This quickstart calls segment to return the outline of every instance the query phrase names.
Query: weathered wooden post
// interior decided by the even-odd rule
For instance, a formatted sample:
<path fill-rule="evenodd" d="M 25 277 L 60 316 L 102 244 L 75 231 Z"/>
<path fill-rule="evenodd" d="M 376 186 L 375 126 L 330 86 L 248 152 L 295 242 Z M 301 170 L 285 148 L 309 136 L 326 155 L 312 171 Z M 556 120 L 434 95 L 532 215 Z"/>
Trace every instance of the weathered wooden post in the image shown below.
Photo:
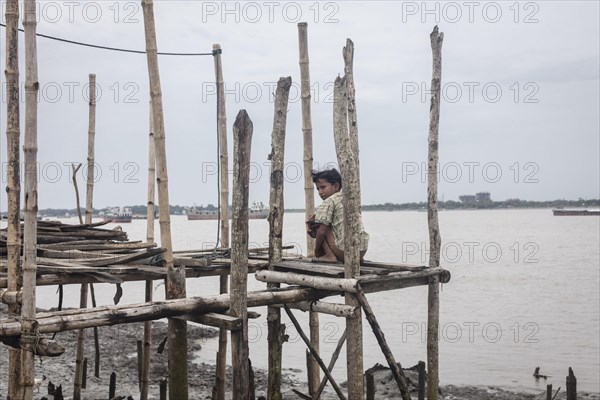
<path fill-rule="evenodd" d="M 249 394 L 248 345 L 247 300 L 248 245 L 248 207 L 249 185 L 249 172 L 253 124 L 245 110 L 240 110 L 233 126 L 234 149 L 233 186 L 233 198 L 231 265 L 231 311 L 233 316 L 242 320 L 242 329 L 232 332 L 233 395 L 233 399 L 246 399 Z"/>
<path fill-rule="evenodd" d="M 546 395 L 546 400 L 552 400 L 552 395 L 553 389 L 552 384 L 548 384 L 547 386 Z"/>
<path fill-rule="evenodd" d="M 567 400 L 576 400 L 577 398 L 577 380 L 571 367 L 569 367 L 569 373 L 567 377 L 566 378 L 566 392 Z"/>
<path fill-rule="evenodd" d="M 160 218 L 161 246 L 167 250 L 163 253 L 164 265 L 167 271 L 166 290 L 167 299 L 185 298 L 186 294 L 185 266 L 175 266 L 173 260 L 173 251 L 170 224 L 170 219 L 168 183 L 163 108 L 156 42 L 156 35 L 152 0 L 143 0 L 142 5 L 144 20 L 146 47 L 152 105 L 152 111 L 154 126 L 158 193 Z M 184 400 L 188 398 L 187 338 L 187 325 L 185 320 L 170 318 L 169 323 L 169 398 L 173 400 Z"/>
<path fill-rule="evenodd" d="M 6 128 L 7 142 L 7 195 L 8 199 L 7 212 L 7 291 L 17 292 L 20 288 L 20 283 L 22 274 L 20 262 L 21 243 L 20 232 L 20 131 L 19 88 L 18 35 L 19 11 L 18 0 L 7 0 L 6 5 L 6 60 L 7 124 Z M 8 346 L 8 397 L 15 399 L 19 397 L 21 360 L 20 350 Z M 8 317 L 15 317 L 21 315 L 21 308 L 18 303 L 8 304 Z"/>
<path fill-rule="evenodd" d="M 312 180 L 313 156 L 312 131 L 311 108 L 310 77 L 308 47 L 307 26 L 306 22 L 298 23 L 299 47 L 299 60 L 301 79 L 302 133 L 303 131 L 303 166 L 305 197 L 305 220 L 309 220 L 315 212 L 314 199 L 314 186 Z M 311 342 L 317 351 L 319 351 L 319 315 L 317 312 L 309 311 L 309 321 Z M 320 376 L 318 365 L 315 359 L 310 356 L 311 367 L 308 382 L 309 392 L 311 395 L 317 392 L 319 386 Z M 314 257 L 314 252 L 315 240 L 306 233 L 306 240 L 307 248 L 306 253 L 307 257 Z"/>
<path fill-rule="evenodd" d="M 25 6 L 23 26 L 25 31 L 26 95 L 25 137 L 24 149 L 25 175 L 24 229 L 23 234 L 24 241 L 23 256 L 23 296 L 21 314 L 21 371 L 22 395 L 24 399 L 32 399 L 35 373 L 34 353 L 38 338 L 38 332 L 36 318 L 36 282 L 37 260 L 37 220 L 38 202 L 37 179 L 37 113 L 38 107 L 37 96 L 39 88 L 37 61 L 36 30 L 36 0 L 25 0 Z"/>
<path fill-rule="evenodd" d="M 418 386 L 417 390 L 418 394 L 418 400 L 425 400 L 425 372 L 426 374 L 425 362 L 419 360 L 418 365 Z"/>
<path fill-rule="evenodd" d="M 155 205 L 155 188 L 156 166 L 152 104 L 150 100 L 149 120 L 148 164 L 147 201 L 147 228 L 146 243 L 154 243 L 154 227 Z M 144 322 L 143 364 L 141 381 L 140 400 L 147 400 L 148 396 L 151 366 L 152 320 Z M 153 298 L 153 281 L 148 279 L 145 283 L 145 302 L 151 302 Z"/>
<path fill-rule="evenodd" d="M 366 399 L 369 400 L 375 400 L 375 394 L 376 388 L 374 380 L 373 372 L 368 370 L 365 376 L 366 378 Z"/>
<path fill-rule="evenodd" d="M 383 332 L 380 327 L 363 291 L 359 284 L 357 287 L 357 291 L 356 296 L 364 311 L 367 319 L 370 324 L 382 351 L 391 370 L 394 378 L 396 381 L 403 400 L 411 400 L 411 398 L 403 371 L 400 363 L 396 361 L 388 345 Z"/>
<path fill-rule="evenodd" d="M 358 130 L 356 120 L 355 92 L 353 77 L 353 42 L 348 38 L 343 51 L 343 56 L 345 64 L 345 75 L 343 79 L 338 77 L 334 83 L 334 133 L 339 165 L 343 179 L 343 196 L 345 237 L 344 250 L 345 278 L 357 278 L 360 273 L 360 234 L 361 230 L 360 215 L 360 183 L 358 153 Z M 350 400 L 364 399 L 363 364 L 362 321 L 360 308 L 356 318 L 346 318 L 347 340 L 347 360 L 348 396 Z M 345 304 L 352 306 L 360 305 L 355 296 L 350 293 L 345 293 Z"/>
<path fill-rule="evenodd" d="M 86 200 L 85 223 L 92 224 L 93 204 L 93 192 L 95 176 L 95 159 L 94 155 L 95 141 L 96 106 L 96 74 L 89 74 L 89 114 L 88 137 L 87 173 Z"/>
<path fill-rule="evenodd" d="M 109 399 L 111 399 L 115 397 L 116 389 L 116 372 L 113 371 L 110 376 L 109 383 Z"/>
<path fill-rule="evenodd" d="M 271 144 L 271 153 L 269 157 L 271 162 L 270 181 L 269 244 L 269 270 L 274 270 L 273 264 L 282 261 L 282 236 L 284 205 L 284 157 L 287 111 L 290 87 L 292 82 L 291 77 L 282 78 L 278 80 L 275 99 L 275 106 Z M 281 323 L 280 308 L 273 306 L 269 306 L 267 315 L 268 331 L 268 380 L 267 397 L 271 400 L 281 400 L 281 388 L 282 346 L 285 339 L 285 325 Z M 279 288 L 279 284 L 269 283 L 268 288 Z"/>
<path fill-rule="evenodd" d="M 228 166 L 227 131 L 226 120 L 226 106 L 221 56 L 222 51 L 219 44 L 213 44 L 213 51 L 216 83 L 217 87 L 217 106 L 218 124 L 217 122 L 220 171 L 219 181 L 220 199 L 220 237 L 221 247 L 225 248 L 229 248 L 229 199 Z M 226 370 L 228 330 L 220 327 L 219 334 L 219 349 L 217 353 L 215 394 L 215 400 L 224 400 L 226 388 Z M 220 277 L 220 294 L 228 293 L 228 275 L 222 274 Z"/>
<path fill-rule="evenodd" d="M 96 74 L 89 74 L 89 114 L 88 137 L 87 172 L 85 224 L 91 224 L 92 220 L 93 206 L 94 167 L 95 126 L 96 114 Z M 85 330 L 79 330 L 78 335 L 74 383 L 74 392 L 73 399 L 77 400 L 81 398 L 81 392 L 83 376 L 84 343 L 85 339 Z M 81 284 L 80 299 L 80 308 L 86 308 L 88 295 L 88 283 Z M 99 355 L 96 355 L 97 360 Z"/>
<path fill-rule="evenodd" d="M 433 68 L 431 88 L 430 122 L 429 126 L 428 149 L 428 219 L 430 246 L 429 268 L 440 267 L 440 253 L 441 241 L 438 218 L 438 195 L 437 180 L 439 121 L 440 110 L 441 66 L 441 51 L 443 40 L 443 33 L 438 33 L 438 28 L 436 25 L 430 35 L 433 59 Z M 429 278 L 428 297 L 427 353 L 428 385 L 427 384 L 428 400 L 438 400 L 439 375 L 438 364 L 439 298 L 439 275 L 434 275 Z"/>

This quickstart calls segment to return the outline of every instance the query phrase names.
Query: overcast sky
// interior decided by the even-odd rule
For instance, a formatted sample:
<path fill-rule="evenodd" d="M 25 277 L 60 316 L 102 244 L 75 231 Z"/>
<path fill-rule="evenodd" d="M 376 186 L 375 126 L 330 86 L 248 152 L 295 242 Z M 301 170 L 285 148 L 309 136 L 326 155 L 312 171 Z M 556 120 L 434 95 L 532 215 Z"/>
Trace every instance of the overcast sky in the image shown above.
<path fill-rule="evenodd" d="M 214 42 L 222 45 L 230 155 L 232 164 L 232 124 L 239 109 L 246 109 L 254 123 L 250 199 L 268 202 L 268 161 L 273 114 L 273 91 L 279 77 L 292 76 L 286 143 L 286 207 L 303 208 L 301 109 L 300 105 L 297 22 L 308 22 L 313 121 L 314 158 L 317 168 L 336 162 L 332 128 L 332 81 L 343 72 L 342 48 L 347 37 L 355 41 L 355 74 L 363 204 L 426 201 L 426 165 L 431 73 L 430 33 L 436 23 L 444 34 L 440 136 L 440 198 L 457 201 L 459 195 L 489 190 L 494 201 L 515 198 L 534 200 L 600 198 L 599 53 L 599 5 L 598 1 L 468 2 L 383 2 L 379 1 L 239 2 L 161 1 L 154 2 L 158 45 L 160 52 L 211 52 Z M 69 163 L 86 161 L 88 120 L 87 89 L 88 73 L 96 73 L 100 98 L 97 105 L 96 148 L 95 157 L 100 175 L 95 186 L 95 207 L 146 203 L 148 122 L 148 76 L 145 56 L 82 47 L 38 37 L 37 43 L 40 92 L 38 136 L 40 169 L 39 208 L 73 208 L 75 203 Z M 212 56 L 190 57 L 161 56 L 159 60 L 163 95 L 171 205 L 216 204 L 216 102 Z M 140 50 L 145 48 L 142 9 L 139 1 L 39 1 L 38 33 L 93 44 Z M 1 136 L 2 187 L 6 185 L 6 106 L 5 79 L 2 75 Z M 5 69 L 5 28 L 0 26 L 1 68 Z M 25 80 L 23 38 L 20 33 L 21 80 Z M 80 191 L 85 191 L 84 170 L 78 176 Z M 3 191 L 0 208 L 6 210 L 6 196 Z M 2 24 L 6 3 L 2 0 Z M 21 111 L 24 116 L 24 90 Z"/>

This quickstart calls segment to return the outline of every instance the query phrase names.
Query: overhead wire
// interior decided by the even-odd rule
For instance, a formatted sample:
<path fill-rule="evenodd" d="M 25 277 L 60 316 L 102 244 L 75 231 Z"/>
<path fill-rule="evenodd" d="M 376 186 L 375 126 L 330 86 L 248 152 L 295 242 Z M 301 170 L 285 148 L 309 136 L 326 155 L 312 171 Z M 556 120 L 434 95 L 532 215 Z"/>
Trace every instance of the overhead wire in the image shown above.
<path fill-rule="evenodd" d="M 123 52 L 127 53 L 142 54 L 146 54 L 146 51 L 140 50 L 126 49 L 99 45 L 81 42 L 57 37 L 43 34 L 39 33 L 36 33 L 36 36 L 48 39 L 80 46 L 100 49 L 105 50 Z M 210 56 L 214 55 L 214 52 L 206 53 L 190 53 L 168 52 L 157 52 L 158 55 L 173 56 Z M 24 29 L 20 28 L 18 29 L 20 32 L 24 32 Z M 5 27 L 7 26 L 0 22 L 0 26 Z"/>

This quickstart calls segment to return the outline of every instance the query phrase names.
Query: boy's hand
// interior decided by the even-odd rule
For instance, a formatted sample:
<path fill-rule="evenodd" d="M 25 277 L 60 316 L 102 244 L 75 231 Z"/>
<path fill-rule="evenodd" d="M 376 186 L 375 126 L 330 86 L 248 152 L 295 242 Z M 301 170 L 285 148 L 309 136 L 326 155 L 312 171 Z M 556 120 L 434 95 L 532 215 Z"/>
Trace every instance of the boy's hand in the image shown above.
<path fill-rule="evenodd" d="M 315 238 L 316 238 L 318 226 L 319 224 L 314 221 L 315 216 L 314 215 L 307 221 L 306 222 L 307 228 L 307 232 L 310 237 Z"/>

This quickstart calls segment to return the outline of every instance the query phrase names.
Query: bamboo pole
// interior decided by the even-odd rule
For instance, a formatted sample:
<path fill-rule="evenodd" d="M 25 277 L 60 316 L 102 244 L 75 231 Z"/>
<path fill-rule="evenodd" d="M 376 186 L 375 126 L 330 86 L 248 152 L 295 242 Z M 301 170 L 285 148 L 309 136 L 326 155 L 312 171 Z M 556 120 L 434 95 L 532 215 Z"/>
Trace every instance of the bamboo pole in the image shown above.
<path fill-rule="evenodd" d="M 157 301 L 146 304 L 135 304 L 120 306 L 103 306 L 95 308 L 68 310 L 38 314 L 39 332 L 43 334 L 87 328 L 145 321 L 194 314 L 198 315 L 211 312 L 221 312 L 226 311 L 232 307 L 232 300 L 228 294 L 203 297 Z M 330 296 L 337 295 L 337 293 L 308 288 L 291 287 L 273 291 L 266 290 L 249 292 L 247 299 L 248 307 L 268 306 L 273 304 L 290 303 L 315 300 Z M 0 320 L 0 337 L 20 336 L 22 322 L 17 319 Z"/>
<path fill-rule="evenodd" d="M 85 331 L 81 328 L 78 333 L 76 351 L 74 385 L 73 400 L 79 400 L 81 397 L 82 372 L 84 353 L 84 349 Z M 87 283 L 81 284 L 80 293 L 80 309 L 84 309 L 87 308 L 87 303 L 88 293 L 89 287 Z"/>
<path fill-rule="evenodd" d="M 303 133 L 303 147 L 304 145 L 303 158 L 304 188 L 305 192 L 305 219 L 308 220 L 314 213 L 314 186 L 312 181 L 313 155 L 312 130 L 311 109 L 310 78 L 307 27 L 307 22 L 298 23 L 299 47 L 299 60 L 301 80 L 302 131 Z M 307 234 L 306 236 L 307 244 L 307 257 L 314 257 L 314 252 L 315 240 Z"/>
<path fill-rule="evenodd" d="M 218 121 L 219 149 L 220 175 L 220 214 L 221 218 L 220 223 L 220 237 L 221 245 L 224 249 L 229 247 L 229 196 L 228 167 L 227 126 L 225 93 L 221 57 L 221 48 L 219 44 L 214 44 L 213 49 L 217 89 Z"/>
<path fill-rule="evenodd" d="M 302 131 L 303 133 L 303 166 L 305 198 L 305 220 L 309 220 L 315 212 L 314 199 L 314 186 L 312 181 L 313 155 L 312 130 L 311 109 L 310 78 L 307 29 L 307 22 L 298 23 L 299 47 L 299 60 L 301 80 Z M 312 344 L 318 352 L 319 350 L 319 313 L 310 311 L 309 315 L 310 338 Z M 310 362 L 312 365 L 308 381 L 309 392 L 311 395 L 317 391 L 319 386 L 320 376 L 319 369 L 316 361 L 311 356 Z M 306 233 L 306 237 L 307 249 L 306 253 L 309 258 L 314 257 L 314 252 L 315 240 Z"/>
<path fill-rule="evenodd" d="M 85 223 L 92 224 L 93 198 L 94 170 L 95 125 L 96 115 L 96 74 L 89 74 L 89 114 L 88 137 L 87 170 L 86 202 Z M 76 356 L 74 384 L 74 400 L 79 400 L 81 397 L 81 392 L 83 377 L 83 368 L 85 331 L 81 329 L 78 333 Z M 89 288 L 87 283 L 81 285 L 80 296 L 80 308 L 86 308 Z M 79 195 L 75 179 L 76 173 L 81 165 L 80 163 L 76 171 L 74 168 L 73 178 L 76 190 L 78 213 L 81 222 L 81 213 L 79 210 Z M 94 331 L 95 335 L 97 335 L 97 331 Z M 95 358 L 98 358 L 98 353 Z"/>
<path fill-rule="evenodd" d="M 344 246 L 345 270 L 345 278 L 350 279 L 358 277 L 360 273 L 360 252 L 359 248 L 361 227 L 360 218 L 360 184 L 358 154 L 358 133 L 356 121 L 356 113 L 354 100 L 353 65 L 354 46 L 351 40 L 347 39 L 346 45 L 343 49 L 343 56 L 345 64 L 345 75 L 343 79 L 337 78 L 334 84 L 334 131 L 337 153 L 344 185 L 343 196 L 345 240 Z M 359 309 L 357 319 L 347 319 L 346 323 L 348 336 L 347 353 L 348 396 L 350 400 L 364 399 L 363 366 L 362 320 Z M 358 302 L 353 294 L 345 293 L 346 305 L 357 306 Z"/>
<path fill-rule="evenodd" d="M 249 185 L 249 172 L 253 124 L 245 110 L 240 110 L 236 118 L 233 128 L 234 145 L 233 194 L 231 270 L 231 315 L 242 320 L 242 329 L 231 333 L 232 341 L 233 388 L 233 399 L 246 399 L 249 394 L 248 345 L 247 300 L 248 236 L 248 207 Z"/>
<path fill-rule="evenodd" d="M 148 175 L 147 193 L 148 197 L 147 204 L 147 229 L 146 242 L 149 244 L 154 242 L 155 189 L 156 163 L 154 139 L 154 133 L 152 107 L 152 103 L 150 100 L 149 118 Z M 152 321 L 145 321 L 144 326 L 143 358 L 140 393 L 140 400 L 147 400 L 148 395 L 151 367 Z M 153 297 L 153 280 L 146 280 L 145 285 L 145 302 L 151 302 Z"/>
<path fill-rule="evenodd" d="M 356 293 L 358 281 L 357 279 L 335 278 L 320 276 L 301 274 L 290 272 L 285 272 L 261 270 L 256 272 L 255 275 L 256 279 L 260 281 L 272 283 L 282 283 L 299 285 L 318 289 L 334 291 L 341 291 L 345 292 Z"/>
<path fill-rule="evenodd" d="M 284 206 L 284 176 L 283 172 L 284 168 L 285 140 L 287 113 L 290 87 L 292 82 L 291 77 L 282 78 L 278 81 L 275 98 L 273 127 L 271 141 L 271 151 L 269 158 L 271 162 L 270 183 L 269 242 L 269 271 L 274 269 L 273 263 L 282 262 L 282 237 Z M 267 321 L 268 325 L 268 376 L 267 397 L 271 400 L 278 400 L 282 398 L 281 391 L 282 349 L 285 336 L 285 325 L 281 324 L 281 313 L 279 307 L 268 307 Z M 271 283 L 266 286 L 270 289 L 279 288 L 279 283 Z"/>
<path fill-rule="evenodd" d="M 225 97 L 221 57 L 221 48 L 219 44 L 214 44 L 213 49 L 215 73 L 217 89 L 217 119 L 220 171 L 220 237 L 221 247 L 225 248 L 229 248 L 229 194 L 228 169 L 228 157 Z M 216 395 L 215 400 L 224 400 L 226 388 L 226 365 L 227 353 L 228 331 L 225 329 L 220 329 L 219 334 L 219 347 L 217 355 L 216 372 L 216 382 L 215 387 Z M 220 277 L 220 294 L 228 293 L 228 275 L 222 274 Z"/>
<path fill-rule="evenodd" d="M 329 370 L 325 365 L 323 361 L 310 342 L 310 341 L 303 331 L 299 323 L 291 311 L 288 307 L 284 305 L 284 309 L 301 337 L 310 351 L 313 357 L 316 359 L 319 366 L 327 377 L 337 394 L 340 399 L 345 400 L 345 396 L 331 374 Z"/>
<path fill-rule="evenodd" d="M 347 333 L 345 329 L 342 336 L 339 340 L 335 350 L 328 366 L 328 371 L 332 372 L 341 351 L 342 347 L 345 342 L 347 338 Z M 327 376 L 324 376 L 317 390 L 313 395 L 312 398 L 316 400 L 319 399 L 323 391 L 328 380 Z"/>
<path fill-rule="evenodd" d="M 19 290 L 22 274 L 20 262 L 21 243 L 20 224 L 20 134 L 19 85 L 18 33 L 19 11 L 18 0 L 7 0 L 5 12 L 6 18 L 6 64 L 7 124 L 6 128 L 7 142 L 7 198 L 8 202 L 7 211 L 7 268 L 8 290 L 15 292 Z M 13 348 L 8 348 L 8 397 L 15 399 L 19 397 L 21 361 L 20 351 Z M 16 303 L 8 305 L 8 316 L 13 317 L 21 314 L 21 305 Z"/>
<path fill-rule="evenodd" d="M 76 198 L 76 208 L 78 216 L 79 222 L 81 224 L 83 224 L 83 220 L 81 212 L 80 203 L 80 198 L 78 186 L 76 177 L 78 172 L 82 165 L 80 162 L 76 167 L 74 163 L 73 163 L 71 164 L 72 170 L 72 179 L 73 181 Z"/>
<path fill-rule="evenodd" d="M 365 312 L 366 317 L 372 328 L 377 340 L 395 379 L 401 394 L 403 400 L 412 400 L 408 389 L 406 379 L 402 370 L 400 363 L 396 361 L 385 339 L 385 336 L 372 310 L 364 293 L 358 284 L 356 297 Z"/>
<path fill-rule="evenodd" d="M 153 4 L 153 0 L 142 0 L 147 55 L 155 136 L 155 143 L 159 205 L 161 241 L 161 246 L 167 250 L 163 255 L 164 259 L 164 264 L 167 270 L 166 295 L 167 299 L 182 298 L 186 297 L 185 266 L 174 266 L 170 221 L 168 181 L 162 97 L 158 62 Z M 169 319 L 169 399 L 183 400 L 188 398 L 187 337 L 187 326 L 185 320 Z"/>
<path fill-rule="evenodd" d="M 95 141 L 96 107 L 96 74 L 89 74 L 89 116 L 88 139 L 87 171 L 86 201 L 85 222 L 87 224 L 92 224 L 93 202 L 93 192 L 95 176 L 94 175 L 94 169 L 95 159 L 94 155 Z"/>
<path fill-rule="evenodd" d="M 288 303 L 287 306 L 292 309 L 297 309 L 306 312 L 306 311 L 319 313 L 323 313 L 339 317 L 350 318 L 355 318 L 356 307 L 350 307 L 343 304 L 331 303 L 319 301 L 315 301 L 311 302 Z M 277 305 L 280 309 L 283 305 Z"/>
<path fill-rule="evenodd" d="M 36 0 L 25 0 L 25 10 L 23 23 L 25 32 L 26 94 L 25 139 L 24 149 L 25 167 L 25 191 L 23 240 L 24 244 L 23 255 L 23 301 L 21 313 L 22 318 L 21 341 L 21 374 L 22 399 L 29 399 L 33 397 L 33 391 L 35 371 L 34 358 L 34 348 L 38 337 L 36 317 L 36 278 L 37 262 L 36 258 L 37 242 L 37 219 L 38 203 L 37 180 L 37 97 L 39 87 L 37 61 L 36 32 Z"/>
<path fill-rule="evenodd" d="M 428 143 L 428 224 L 430 244 L 429 268 L 439 268 L 441 241 L 438 218 L 438 194 L 437 179 L 439 122 L 440 106 L 441 70 L 442 64 L 441 51 L 443 40 L 443 33 L 437 32 L 439 27 L 435 26 L 430 36 L 433 60 L 433 67 L 431 89 L 430 119 Z M 439 350 L 438 343 L 439 319 L 439 275 L 429 277 L 428 298 L 427 350 L 427 361 L 428 379 L 427 396 L 428 400 L 437 400 L 439 380 L 438 357 Z"/>

